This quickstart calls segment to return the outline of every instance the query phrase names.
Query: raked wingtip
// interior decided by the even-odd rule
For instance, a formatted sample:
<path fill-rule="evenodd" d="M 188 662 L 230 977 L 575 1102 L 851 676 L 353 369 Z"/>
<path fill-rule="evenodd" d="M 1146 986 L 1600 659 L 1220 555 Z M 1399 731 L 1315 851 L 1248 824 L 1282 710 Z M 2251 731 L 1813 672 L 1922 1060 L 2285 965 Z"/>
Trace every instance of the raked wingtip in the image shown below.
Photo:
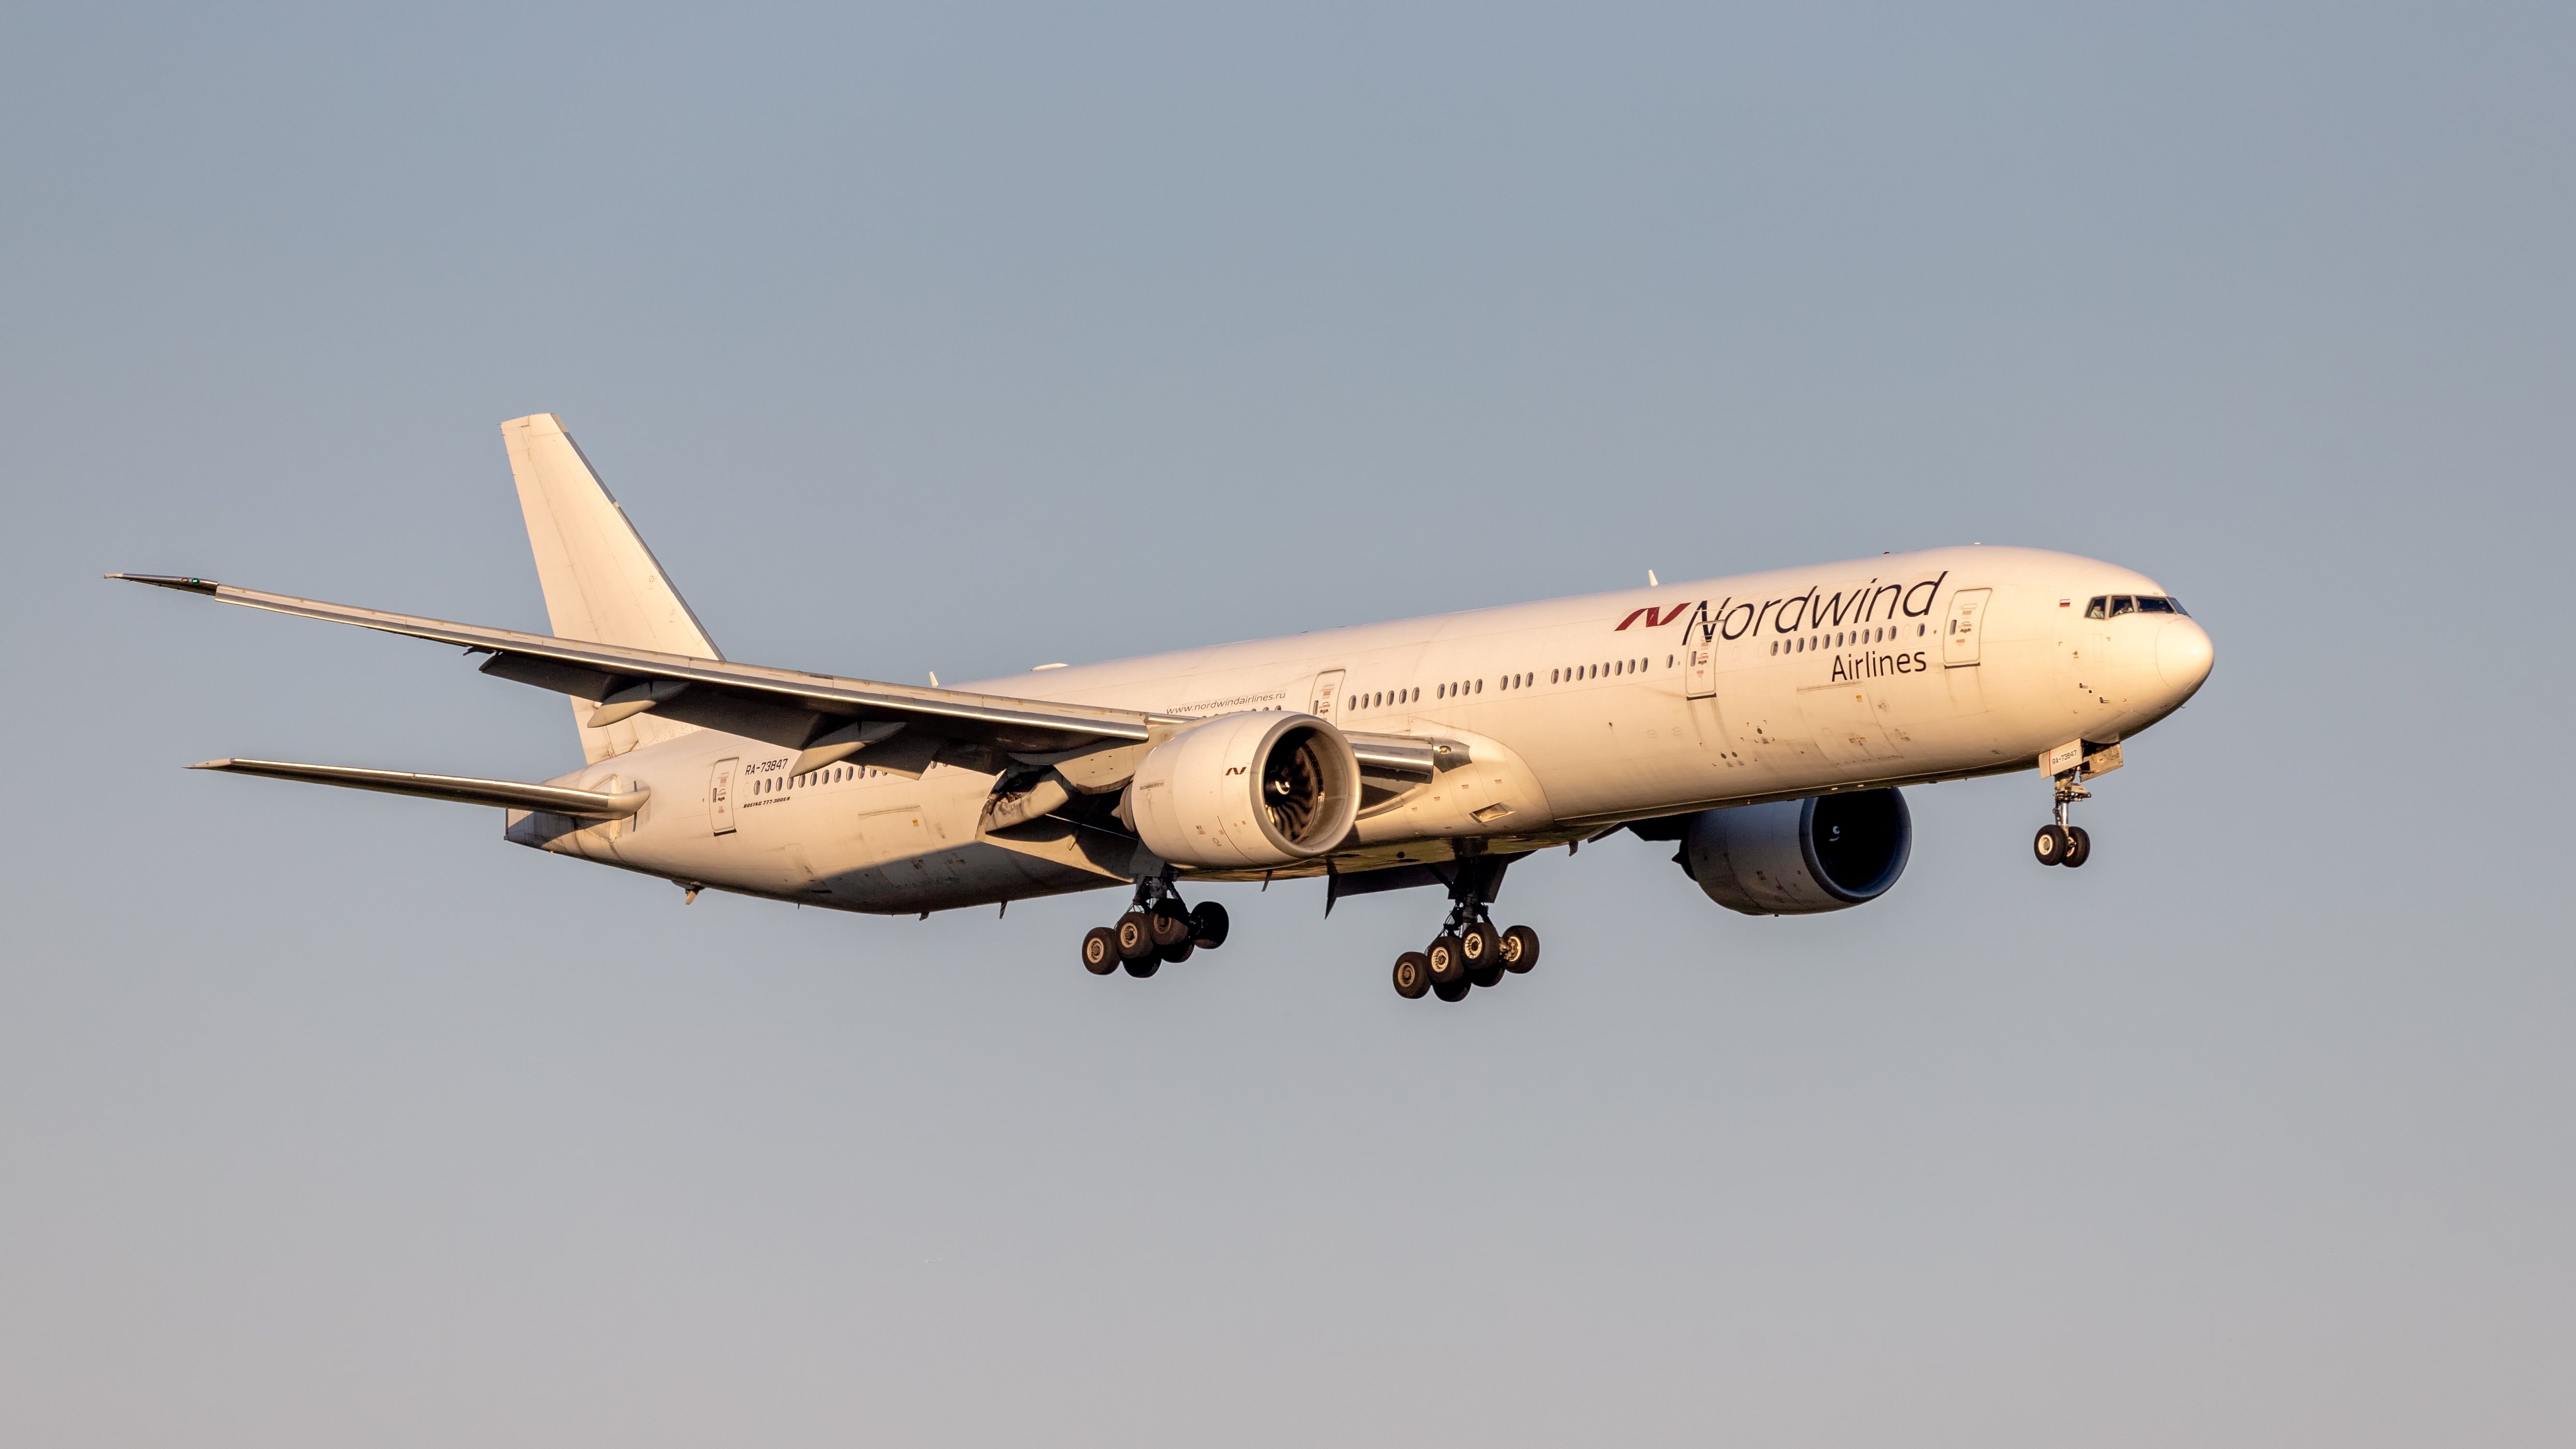
<path fill-rule="evenodd" d="M 211 595 L 217 592 L 221 586 L 215 581 L 189 576 L 173 576 L 133 573 L 111 573 L 104 576 L 109 580 L 135 582 L 160 587 Z"/>

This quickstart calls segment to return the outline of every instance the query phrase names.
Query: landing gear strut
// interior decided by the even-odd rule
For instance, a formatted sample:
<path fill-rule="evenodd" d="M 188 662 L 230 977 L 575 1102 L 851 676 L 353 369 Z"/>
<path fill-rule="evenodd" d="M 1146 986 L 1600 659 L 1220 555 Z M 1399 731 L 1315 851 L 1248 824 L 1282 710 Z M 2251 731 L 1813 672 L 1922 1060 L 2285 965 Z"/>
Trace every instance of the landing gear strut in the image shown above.
<path fill-rule="evenodd" d="M 1153 976 L 1165 964 L 1186 961 L 1197 949 L 1215 949 L 1225 944 L 1230 924 L 1224 906 L 1211 901 L 1190 909 L 1181 899 L 1168 873 L 1138 881 L 1131 908 L 1112 926 L 1092 928 L 1082 940 L 1082 959 L 1087 970 L 1096 975 L 1109 975 L 1123 967 L 1134 978 Z"/>
<path fill-rule="evenodd" d="M 2034 854 L 2040 864 L 2079 867 L 2090 857 L 2090 835 L 2082 828 L 2068 823 L 2073 803 L 2091 798 L 2085 783 L 2086 772 L 2079 767 L 2053 777 L 2054 805 L 2052 823 L 2040 829 L 2034 839 Z"/>
<path fill-rule="evenodd" d="M 1424 951 L 1406 952 L 1395 962 L 1392 981 L 1398 996 L 1415 1000 L 1427 993 L 1449 1002 L 1462 1001 L 1472 988 L 1497 986 L 1506 973 L 1525 973 L 1536 965 L 1539 953 L 1538 935 L 1525 925 L 1497 931 L 1487 908 L 1496 895 L 1509 858 L 1461 853 L 1450 885 L 1451 909 L 1440 933 Z"/>

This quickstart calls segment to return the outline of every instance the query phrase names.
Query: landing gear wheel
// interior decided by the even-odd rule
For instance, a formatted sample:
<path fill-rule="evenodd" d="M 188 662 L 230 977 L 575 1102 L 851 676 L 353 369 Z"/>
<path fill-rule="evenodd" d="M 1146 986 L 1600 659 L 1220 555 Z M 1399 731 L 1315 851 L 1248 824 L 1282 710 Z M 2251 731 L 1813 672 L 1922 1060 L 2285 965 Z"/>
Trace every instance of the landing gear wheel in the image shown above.
<path fill-rule="evenodd" d="M 1159 949 L 1157 959 L 1164 964 L 1178 964 L 1188 959 L 1197 948 L 1194 942 L 1188 939 L 1184 939 L 1174 945 Z"/>
<path fill-rule="evenodd" d="M 1506 968 L 1498 958 L 1469 969 L 1468 978 L 1472 985 L 1479 988 L 1490 988 L 1498 985 L 1504 976 Z"/>
<path fill-rule="evenodd" d="M 1108 927 L 1095 927 L 1085 934 L 1082 945 L 1082 958 L 1086 969 L 1096 975 L 1106 975 L 1116 971 L 1121 961 L 1117 931 Z"/>
<path fill-rule="evenodd" d="M 1150 977 L 1160 970 L 1163 963 L 1159 957 L 1148 956 L 1142 959 L 1126 961 L 1123 968 L 1133 977 L 1141 979 Z"/>
<path fill-rule="evenodd" d="M 2083 828 L 2069 826 L 2067 830 L 2069 842 L 2062 864 L 2069 868 L 2081 867 L 2089 858 L 2090 848 L 2089 835 Z"/>
<path fill-rule="evenodd" d="M 1502 933 L 1496 952 L 1506 971 L 1516 974 L 1526 973 L 1535 966 L 1539 953 L 1539 940 L 1537 934 L 1527 926 L 1515 926 Z"/>
<path fill-rule="evenodd" d="M 1449 983 L 1433 983 L 1431 990 L 1443 1002 L 1457 1002 L 1463 1000 L 1472 988 L 1464 979 Z"/>
<path fill-rule="evenodd" d="M 1168 954 L 1173 948 L 1187 944 L 1194 939 L 1190 923 L 1185 915 L 1166 909 L 1157 909 L 1147 913 L 1147 928 L 1153 949 L 1165 953 L 1164 960 L 1172 959 Z"/>
<path fill-rule="evenodd" d="M 2065 827 L 2052 824 L 2040 829 L 2035 836 L 2033 846 L 2035 857 L 2044 866 L 2060 865 L 2071 847 L 2070 835 Z"/>
<path fill-rule="evenodd" d="M 1143 911 L 1130 911 L 1121 917 L 1114 927 L 1119 955 L 1122 960 L 1132 962 L 1146 959 L 1154 954 L 1155 949 L 1149 917 Z"/>
<path fill-rule="evenodd" d="M 1202 903 L 1189 913 L 1189 923 L 1195 945 L 1203 949 L 1213 950 L 1222 946 L 1227 938 L 1230 925 L 1227 912 L 1222 905 L 1211 901 Z"/>
<path fill-rule="evenodd" d="M 1430 945 L 1426 953 L 1432 981 L 1436 987 L 1456 986 L 1462 993 L 1466 988 L 1466 969 L 1460 937 L 1444 933 Z M 1444 994 L 1443 1000 L 1455 999 Z"/>
<path fill-rule="evenodd" d="M 1432 989 L 1428 958 L 1422 952 L 1406 952 L 1399 956 L 1394 965 L 1392 979 L 1394 988 L 1398 995 L 1408 1000 L 1418 999 Z"/>
<path fill-rule="evenodd" d="M 1498 963 L 1499 935 L 1488 921 L 1476 921 L 1458 933 L 1462 956 L 1471 974 Z"/>

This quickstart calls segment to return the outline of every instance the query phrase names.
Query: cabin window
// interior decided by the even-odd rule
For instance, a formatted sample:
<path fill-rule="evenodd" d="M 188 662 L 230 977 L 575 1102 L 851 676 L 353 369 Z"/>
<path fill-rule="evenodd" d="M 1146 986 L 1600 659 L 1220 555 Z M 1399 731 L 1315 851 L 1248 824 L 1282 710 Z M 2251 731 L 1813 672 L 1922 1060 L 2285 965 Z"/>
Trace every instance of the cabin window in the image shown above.
<path fill-rule="evenodd" d="M 2133 596 L 2112 596 L 2110 610 L 2111 616 L 2116 617 L 2134 612 L 2135 602 Z"/>
<path fill-rule="evenodd" d="M 2107 619 L 2108 596 L 2095 596 L 2089 601 L 2085 614 L 2086 619 Z"/>
<path fill-rule="evenodd" d="M 2139 596 L 2138 601 L 2138 613 L 2170 613 L 2174 611 L 2169 600 L 2158 596 Z"/>

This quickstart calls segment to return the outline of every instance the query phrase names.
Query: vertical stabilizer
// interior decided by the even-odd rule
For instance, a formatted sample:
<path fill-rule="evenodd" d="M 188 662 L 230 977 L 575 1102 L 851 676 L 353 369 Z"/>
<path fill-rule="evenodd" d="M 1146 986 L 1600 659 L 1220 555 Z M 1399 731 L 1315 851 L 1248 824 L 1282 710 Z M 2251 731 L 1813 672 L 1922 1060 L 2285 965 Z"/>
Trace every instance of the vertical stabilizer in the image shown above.
<path fill-rule="evenodd" d="M 555 415 L 537 414 L 504 422 L 502 429 L 553 633 L 561 637 L 705 658 L 723 657 Z M 598 702 L 572 701 L 587 760 L 593 762 L 687 732 L 693 727 L 641 715 L 597 729 L 586 724 Z"/>

